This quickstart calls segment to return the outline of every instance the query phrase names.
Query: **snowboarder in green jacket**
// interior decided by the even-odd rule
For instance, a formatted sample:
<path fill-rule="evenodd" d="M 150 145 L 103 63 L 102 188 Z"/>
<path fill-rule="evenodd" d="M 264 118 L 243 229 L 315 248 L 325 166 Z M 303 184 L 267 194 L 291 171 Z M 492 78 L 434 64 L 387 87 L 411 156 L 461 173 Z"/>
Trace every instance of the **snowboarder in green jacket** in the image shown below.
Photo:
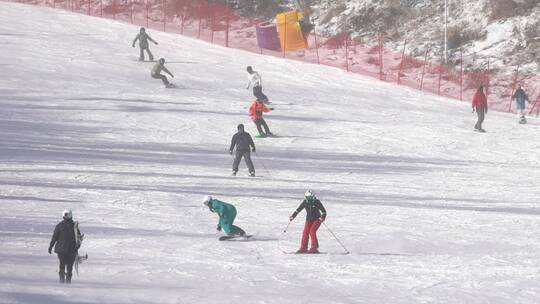
<path fill-rule="evenodd" d="M 217 230 L 219 231 L 223 230 L 227 235 L 232 236 L 243 236 L 246 234 L 245 231 L 237 226 L 233 225 L 237 212 L 235 207 L 231 204 L 226 203 L 219 200 L 215 199 L 208 195 L 203 198 L 203 204 L 208 207 L 210 211 L 219 214 L 219 221 L 217 226 Z"/>

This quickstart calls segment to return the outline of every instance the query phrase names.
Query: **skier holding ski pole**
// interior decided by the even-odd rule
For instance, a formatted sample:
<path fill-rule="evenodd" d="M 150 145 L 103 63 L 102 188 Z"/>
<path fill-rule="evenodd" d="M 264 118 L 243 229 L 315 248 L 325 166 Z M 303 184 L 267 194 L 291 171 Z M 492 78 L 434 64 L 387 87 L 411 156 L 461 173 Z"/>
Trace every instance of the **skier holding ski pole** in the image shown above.
<path fill-rule="evenodd" d="M 306 253 L 319 253 L 318 249 L 319 245 L 316 233 L 321 224 L 325 221 L 326 215 L 326 210 L 318 198 L 317 199 L 313 191 L 309 189 L 305 192 L 305 198 L 299 206 L 289 218 L 290 221 L 294 220 L 298 213 L 305 209 L 306 211 L 306 219 L 302 236 L 300 249 L 296 251 L 297 254 Z M 311 248 L 307 250 L 309 239 L 311 239 Z"/>

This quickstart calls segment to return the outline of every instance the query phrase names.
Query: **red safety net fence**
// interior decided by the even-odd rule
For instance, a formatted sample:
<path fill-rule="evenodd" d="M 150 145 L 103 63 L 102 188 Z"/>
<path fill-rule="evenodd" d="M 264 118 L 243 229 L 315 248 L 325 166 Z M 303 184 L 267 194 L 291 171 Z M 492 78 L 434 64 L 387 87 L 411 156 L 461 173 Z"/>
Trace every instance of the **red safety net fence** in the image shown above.
<path fill-rule="evenodd" d="M 244 50 L 256 53 L 340 68 L 350 72 L 374 77 L 386 82 L 390 82 L 458 100 L 469 101 L 480 84 L 485 87 L 491 109 L 510 112 L 515 110 L 511 98 L 518 83 L 522 85 L 532 104 L 529 108 L 528 114 L 539 116 L 540 112 L 540 75 L 519 72 L 519 67 L 514 71 L 506 72 L 492 72 L 489 59 L 481 61 L 461 56 L 457 66 L 451 67 L 443 64 L 443 54 L 428 49 L 421 58 L 412 57 L 405 41 L 401 51 L 397 52 L 384 48 L 386 38 L 382 33 L 373 38 L 377 43 L 368 44 L 358 39 L 354 39 L 346 32 L 330 37 L 318 34 L 316 29 L 303 34 L 308 47 L 302 50 L 288 51 L 271 50 L 260 48 L 257 40 L 256 25 L 264 21 L 239 16 L 226 4 L 216 2 L 193 0 L 20 0 L 16 2 L 52 7 L 88 15 L 114 19 L 156 30 L 175 33 L 203 40 L 213 44 Z M 285 24 L 285 36 L 288 30 Z M 287 46 L 281 48 L 287 50 Z"/>

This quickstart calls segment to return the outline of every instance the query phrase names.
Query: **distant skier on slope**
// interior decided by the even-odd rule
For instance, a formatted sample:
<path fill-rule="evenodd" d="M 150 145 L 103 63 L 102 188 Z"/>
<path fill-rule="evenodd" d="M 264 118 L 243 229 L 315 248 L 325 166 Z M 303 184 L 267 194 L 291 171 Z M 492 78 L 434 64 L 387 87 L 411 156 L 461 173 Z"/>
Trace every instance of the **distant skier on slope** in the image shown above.
<path fill-rule="evenodd" d="M 149 45 L 148 40 L 152 41 L 155 45 L 159 44 L 151 38 L 146 32 L 144 27 L 141 27 L 140 30 L 139 35 L 138 33 L 133 41 L 132 46 L 133 47 L 135 47 L 135 44 L 137 40 L 139 40 L 140 54 L 139 61 L 144 61 L 144 53 L 145 49 L 148 54 L 149 58 L 150 61 L 154 61 L 153 56 L 149 49 Z"/>
<path fill-rule="evenodd" d="M 518 84 L 518 86 L 516 90 L 512 96 L 512 100 L 516 100 L 516 108 L 520 117 L 520 121 L 519 122 L 523 124 L 526 123 L 525 112 L 524 114 L 525 106 L 525 101 L 526 101 L 530 104 L 531 102 L 523 89 L 521 84 Z"/>
<path fill-rule="evenodd" d="M 316 233 L 321 224 L 326 218 L 326 210 L 318 198 L 317 199 L 313 191 L 309 189 L 305 193 L 305 198 L 300 205 L 289 218 L 290 221 L 294 220 L 298 213 L 305 209 L 306 211 L 306 219 L 302 236 L 300 249 L 295 253 L 319 253 L 318 249 L 319 245 Z M 308 251 L 308 242 L 311 237 L 311 247 Z"/>
<path fill-rule="evenodd" d="M 273 110 L 273 108 L 268 108 L 258 99 L 253 101 L 248 111 L 251 118 L 255 124 L 259 133 L 259 137 L 264 137 L 273 135 L 270 131 L 268 126 L 265 121 L 263 117 L 263 112 L 269 112 Z M 264 127 L 264 131 L 263 133 L 262 127 Z"/>
<path fill-rule="evenodd" d="M 231 204 L 226 203 L 216 199 L 209 195 L 206 195 L 203 200 L 203 204 L 208 207 L 210 211 L 219 214 L 219 221 L 217 227 L 218 232 L 222 230 L 229 236 L 243 236 L 246 234 L 244 230 L 233 224 L 237 214 L 236 208 Z"/>
<path fill-rule="evenodd" d="M 246 89 L 250 89 L 249 88 L 251 85 L 253 89 L 253 95 L 259 100 L 260 100 L 264 103 L 268 104 L 270 103 L 267 96 L 262 92 L 262 79 L 259 73 L 254 70 L 251 66 L 247 66 L 246 71 L 247 69 L 248 75 L 248 83 Z"/>
<path fill-rule="evenodd" d="M 230 152 L 231 156 L 236 146 L 236 151 L 234 160 L 233 165 L 233 175 L 237 174 L 239 164 L 243 156 L 249 171 L 250 176 L 255 176 L 255 171 L 250 155 L 250 146 L 252 153 L 256 151 L 254 142 L 250 134 L 244 131 L 244 125 L 240 123 L 237 127 L 238 132 L 234 134 L 231 141 Z"/>
<path fill-rule="evenodd" d="M 174 79 L 174 75 L 165 67 L 164 66 L 165 62 L 165 58 L 160 58 L 156 64 L 152 67 L 151 74 L 152 78 L 157 79 L 161 79 L 164 84 L 167 88 L 172 87 L 172 85 L 168 80 L 166 76 L 161 74 L 162 70 L 168 74 Z"/>
<path fill-rule="evenodd" d="M 59 282 L 71 284 L 73 265 L 77 256 L 77 252 L 81 244 L 76 241 L 81 239 L 81 234 L 76 223 L 72 219 L 72 210 L 66 210 L 62 212 L 63 219 L 60 223 L 56 225 L 48 250 L 48 254 L 52 254 L 52 249 L 54 245 L 54 252 L 57 253 L 59 261 Z"/>
<path fill-rule="evenodd" d="M 488 111 L 487 99 L 483 91 L 483 87 L 481 84 L 477 90 L 473 97 L 472 104 L 473 113 L 476 111 L 478 117 L 477 122 L 475 126 L 475 130 L 480 132 L 484 132 L 486 131 L 482 128 L 482 124 L 487 113 Z"/>

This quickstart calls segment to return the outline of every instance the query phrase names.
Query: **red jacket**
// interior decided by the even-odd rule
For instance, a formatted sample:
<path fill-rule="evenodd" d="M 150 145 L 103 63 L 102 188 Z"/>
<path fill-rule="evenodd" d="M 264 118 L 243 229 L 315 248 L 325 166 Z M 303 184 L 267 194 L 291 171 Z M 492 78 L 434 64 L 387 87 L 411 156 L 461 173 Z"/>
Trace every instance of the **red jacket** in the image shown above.
<path fill-rule="evenodd" d="M 261 102 L 257 100 L 256 100 L 254 101 L 253 101 L 248 111 L 250 116 L 252 120 L 254 120 L 262 118 L 263 112 L 268 112 L 272 111 L 268 108 Z"/>
<path fill-rule="evenodd" d="M 477 91 L 473 97 L 472 103 L 472 107 L 477 109 L 486 109 L 487 107 L 487 99 L 483 91 Z"/>

